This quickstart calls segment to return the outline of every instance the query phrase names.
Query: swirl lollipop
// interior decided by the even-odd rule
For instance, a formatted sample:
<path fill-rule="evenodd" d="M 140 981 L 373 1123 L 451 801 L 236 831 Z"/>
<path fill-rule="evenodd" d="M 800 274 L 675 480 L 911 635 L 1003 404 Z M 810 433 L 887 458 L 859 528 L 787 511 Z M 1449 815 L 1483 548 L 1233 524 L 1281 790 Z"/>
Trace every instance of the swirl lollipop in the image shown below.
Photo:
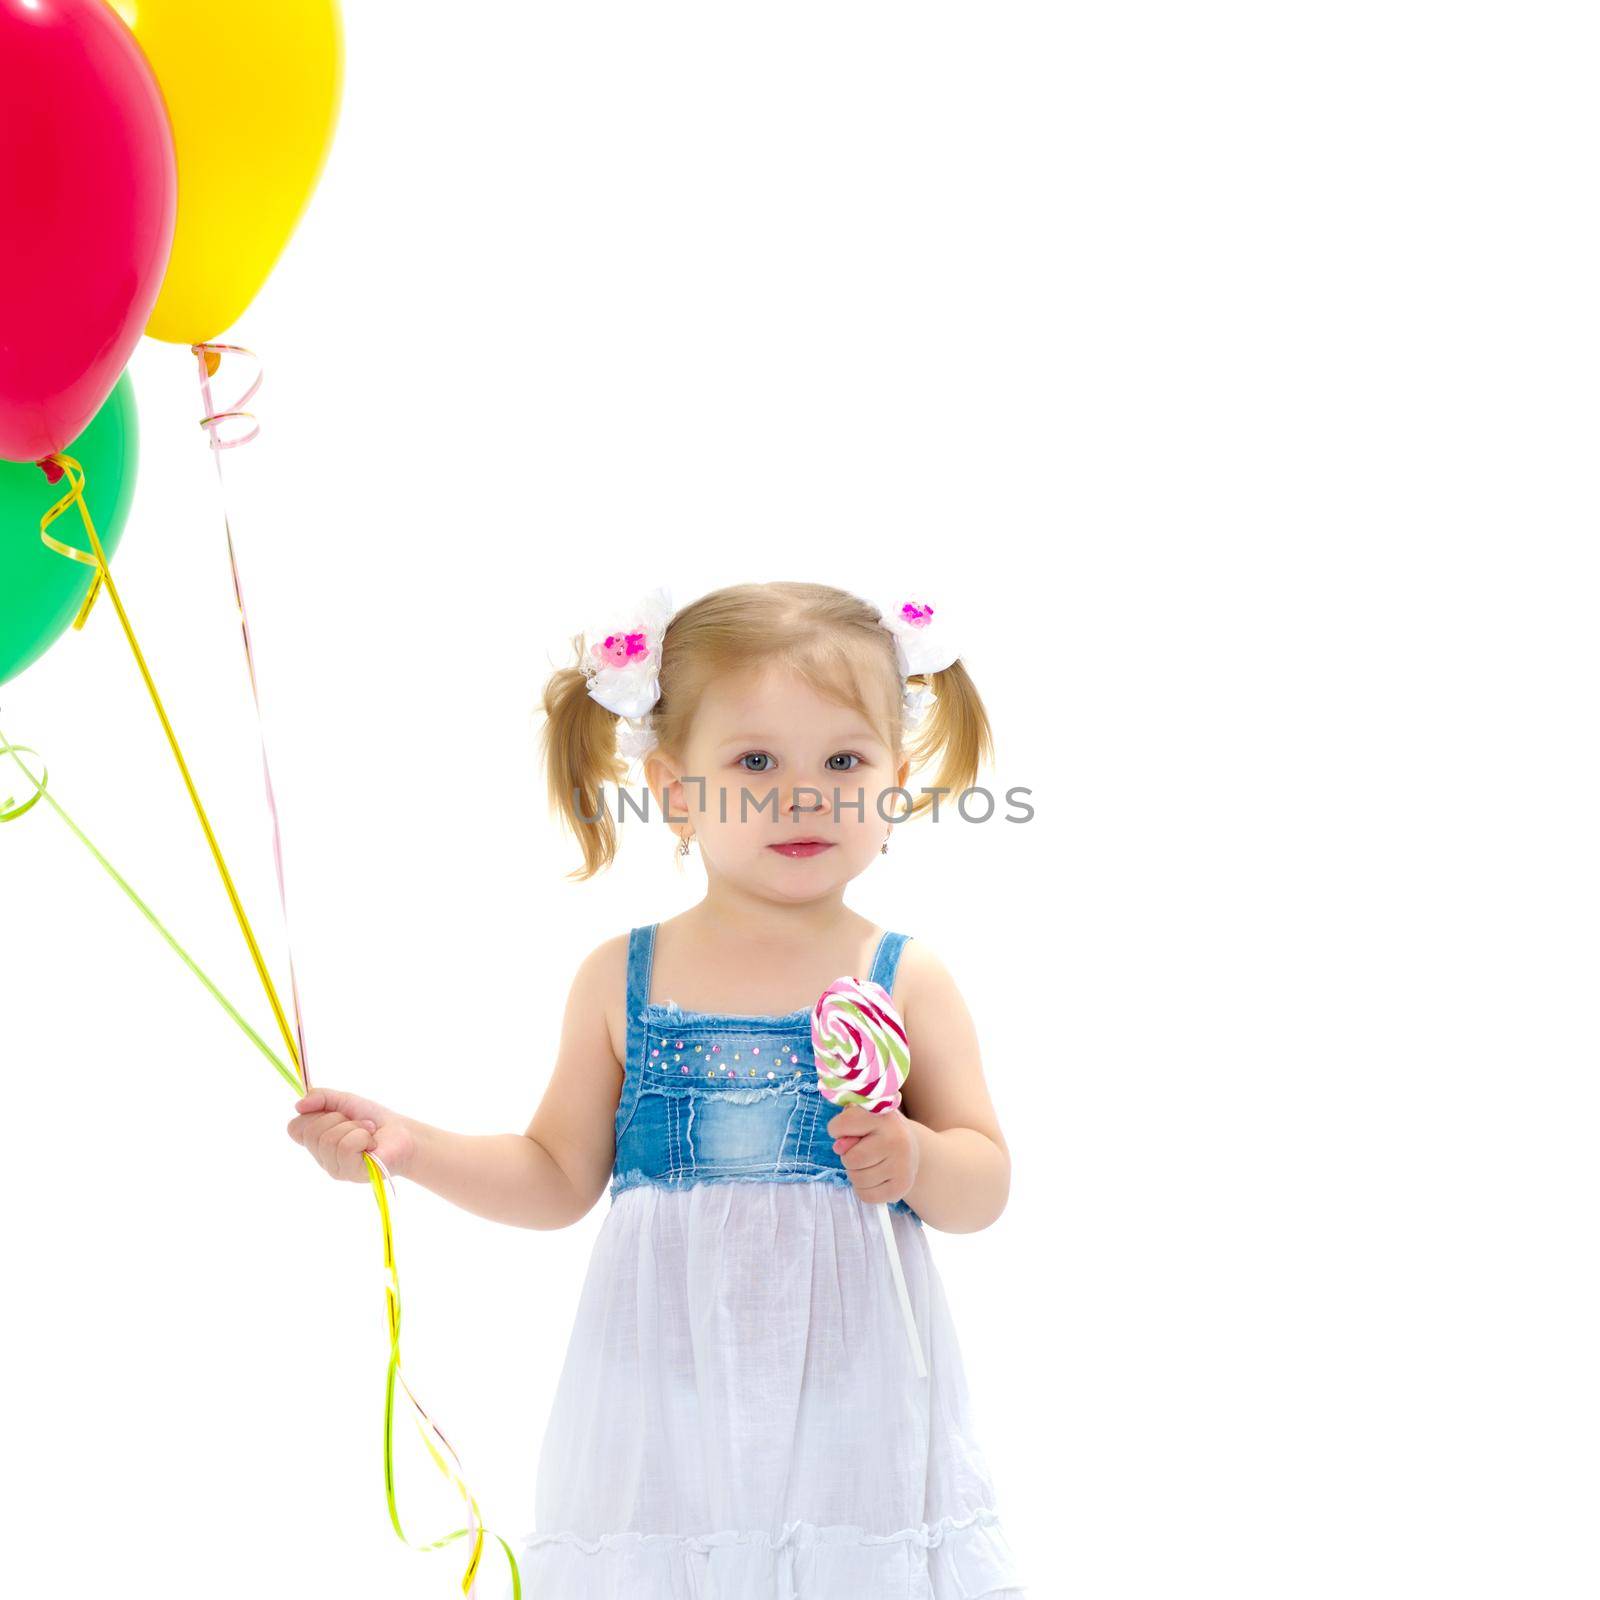
<path fill-rule="evenodd" d="M 909 1051 L 905 1027 L 887 990 L 877 982 L 846 976 L 835 980 L 819 998 L 812 1011 L 812 1041 L 820 1093 L 839 1106 L 859 1105 L 876 1114 L 900 1107 L 902 1085 L 909 1073 Z M 878 1212 L 918 1377 L 928 1375 L 886 1203 L 872 1206 Z"/>

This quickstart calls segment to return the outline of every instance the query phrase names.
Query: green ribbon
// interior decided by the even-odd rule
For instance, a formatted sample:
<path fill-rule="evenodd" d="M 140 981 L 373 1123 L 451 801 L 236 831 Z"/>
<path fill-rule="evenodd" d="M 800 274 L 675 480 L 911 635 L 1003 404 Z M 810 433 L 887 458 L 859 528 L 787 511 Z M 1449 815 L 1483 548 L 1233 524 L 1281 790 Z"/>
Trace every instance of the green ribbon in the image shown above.
<path fill-rule="evenodd" d="M 0 797 L 0 823 L 16 820 L 42 800 L 56 812 L 229 1015 L 299 1096 L 303 1091 L 299 1079 L 251 1026 L 154 914 L 151 909 L 64 810 L 47 788 L 48 770 L 41 764 L 41 776 L 35 777 L 21 758 L 22 753 L 40 754 L 31 747 L 12 745 L 0 731 L 0 755 L 8 754 L 32 787 L 34 793 L 20 803 L 12 796 Z"/>

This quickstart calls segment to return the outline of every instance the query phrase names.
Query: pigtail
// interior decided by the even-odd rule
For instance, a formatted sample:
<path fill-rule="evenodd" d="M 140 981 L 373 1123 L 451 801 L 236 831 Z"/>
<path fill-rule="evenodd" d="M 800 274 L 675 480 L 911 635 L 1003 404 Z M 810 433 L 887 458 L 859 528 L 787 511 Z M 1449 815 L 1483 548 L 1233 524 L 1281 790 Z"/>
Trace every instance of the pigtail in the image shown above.
<path fill-rule="evenodd" d="M 916 793 L 923 786 L 949 791 L 938 797 L 942 815 L 977 779 L 981 763 L 993 763 L 994 749 L 992 729 L 976 684 L 959 658 L 947 668 L 930 674 L 912 674 L 907 683 L 932 688 L 935 699 L 906 743 L 906 751 L 915 774 L 938 758 L 938 774 L 931 784 L 920 784 L 913 778 L 907 785 L 916 797 L 905 817 L 919 816 L 932 808 L 936 796 Z"/>
<path fill-rule="evenodd" d="M 615 859 L 617 852 L 617 823 L 606 804 L 602 786 L 607 780 L 620 785 L 628 769 L 617 750 L 617 716 L 591 696 L 586 675 L 577 667 L 562 667 L 553 672 L 542 695 L 545 719 L 540 731 L 541 755 L 546 769 L 550 810 L 575 834 L 584 856 L 583 866 L 565 875 L 572 881 L 587 881 Z M 584 641 L 580 635 L 573 640 L 576 660 L 582 662 Z"/>

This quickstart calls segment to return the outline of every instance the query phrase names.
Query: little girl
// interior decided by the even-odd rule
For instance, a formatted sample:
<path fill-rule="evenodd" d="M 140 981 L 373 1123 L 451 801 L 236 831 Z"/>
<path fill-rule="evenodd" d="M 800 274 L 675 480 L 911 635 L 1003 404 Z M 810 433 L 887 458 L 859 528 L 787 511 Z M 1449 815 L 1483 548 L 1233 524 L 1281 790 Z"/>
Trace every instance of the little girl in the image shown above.
<path fill-rule="evenodd" d="M 289 1131 L 335 1177 L 367 1182 L 362 1151 L 471 1211 L 515 1225 L 555 1229 L 584 1217 L 608 1185 L 612 1202 L 597 1237 L 539 1459 L 535 1522 L 516 1554 L 529 1600 L 1008 1600 L 1024 1595 L 976 1434 L 956 1335 L 924 1227 L 969 1233 L 992 1224 L 1006 1205 L 1011 1164 L 983 1078 L 972 1020 L 946 969 L 921 942 L 879 928 L 844 905 L 844 891 L 891 842 L 893 822 L 929 809 L 928 792 L 911 804 L 905 780 L 935 755 L 949 806 L 993 751 L 983 703 L 930 606 L 909 603 L 883 610 L 827 585 L 782 582 L 721 588 L 675 613 L 659 590 L 618 628 L 575 640 L 579 661 L 550 679 L 542 741 L 552 803 L 581 842 L 586 880 L 614 858 L 617 824 L 601 793 L 641 757 L 650 794 L 612 808 L 625 821 L 659 803 L 686 856 L 697 839 L 708 887 L 692 910 L 601 943 L 578 966 L 552 1080 L 525 1135 L 458 1136 L 349 1093 L 319 1088 L 302 1099 Z M 907 1031 L 911 1064 L 899 1110 L 836 1107 L 820 1093 L 812 1050 L 811 1007 L 837 977 L 871 978 L 890 992 Z M 877 1205 L 887 1207 L 927 1374 L 919 1377 Z"/>

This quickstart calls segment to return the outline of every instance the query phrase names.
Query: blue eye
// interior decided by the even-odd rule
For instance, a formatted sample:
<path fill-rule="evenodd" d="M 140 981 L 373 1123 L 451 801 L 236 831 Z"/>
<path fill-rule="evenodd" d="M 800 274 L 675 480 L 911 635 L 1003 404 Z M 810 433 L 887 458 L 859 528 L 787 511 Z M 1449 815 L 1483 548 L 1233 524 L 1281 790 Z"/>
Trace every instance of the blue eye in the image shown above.
<path fill-rule="evenodd" d="M 842 756 L 851 761 L 858 764 L 862 761 L 862 758 L 853 753 L 842 752 L 837 755 L 829 758 L 831 762 L 838 759 Z M 833 768 L 830 770 L 843 771 L 855 770 L 852 766 L 842 768 Z"/>
<path fill-rule="evenodd" d="M 740 758 L 741 764 L 752 759 L 758 759 L 770 763 L 772 758 L 764 752 L 750 752 Z M 755 768 L 751 767 L 745 767 L 745 771 L 756 772 L 767 772 L 771 767 Z"/>

